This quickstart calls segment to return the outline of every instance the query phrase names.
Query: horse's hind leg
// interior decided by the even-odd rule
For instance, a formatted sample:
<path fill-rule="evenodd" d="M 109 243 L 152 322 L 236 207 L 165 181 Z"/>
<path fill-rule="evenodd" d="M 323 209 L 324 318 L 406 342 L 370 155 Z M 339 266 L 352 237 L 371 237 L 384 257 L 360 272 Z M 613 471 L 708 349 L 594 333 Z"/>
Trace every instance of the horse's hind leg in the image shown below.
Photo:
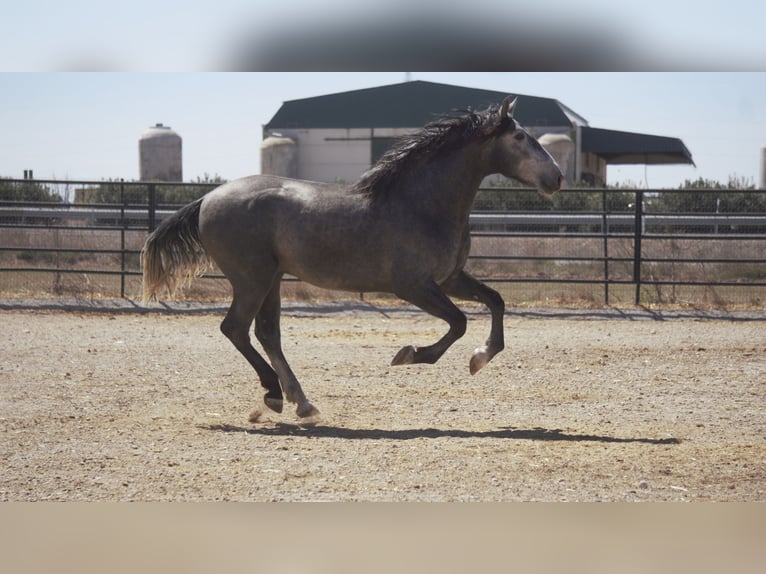
<path fill-rule="evenodd" d="M 461 299 L 478 301 L 486 305 L 491 313 L 491 332 L 484 346 L 476 349 L 471 358 L 469 368 L 472 375 L 479 371 L 484 366 L 498 353 L 504 348 L 504 342 L 503 321 L 505 306 L 503 299 L 498 293 L 462 270 L 461 273 L 444 285 L 445 291 L 450 295 Z"/>
<path fill-rule="evenodd" d="M 264 397 L 264 403 L 271 409 L 277 412 L 282 412 L 283 399 L 282 392 L 277 374 L 253 347 L 250 341 L 249 332 L 250 326 L 263 301 L 263 295 L 259 296 L 248 292 L 239 293 L 235 290 L 233 300 L 229 310 L 220 327 L 223 333 L 249 362 L 258 375 L 262 385 L 267 391 Z"/>
<path fill-rule="evenodd" d="M 296 377 L 292 371 L 282 351 L 281 340 L 280 318 L 281 312 L 280 281 L 278 277 L 265 299 L 255 319 L 255 334 L 268 356 L 274 369 L 278 375 L 287 400 L 297 404 L 296 414 L 300 417 L 308 417 L 318 415 L 319 411 L 308 401 Z"/>

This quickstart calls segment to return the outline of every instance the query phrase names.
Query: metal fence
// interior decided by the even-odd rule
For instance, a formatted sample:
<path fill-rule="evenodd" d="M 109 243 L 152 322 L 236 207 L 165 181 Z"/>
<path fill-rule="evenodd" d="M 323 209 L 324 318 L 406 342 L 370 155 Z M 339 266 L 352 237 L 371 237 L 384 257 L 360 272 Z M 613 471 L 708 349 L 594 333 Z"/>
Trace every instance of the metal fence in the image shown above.
<path fill-rule="evenodd" d="M 500 291 L 509 303 L 561 303 L 691 305 L 763 307 L 766 290 L 766 190 L 638 190 L 578 189 L 561 191 L 552 202 L 525 188 L 487 188 L 480 190 L 471 218 L 472 248 L 468 269 Z M 140 292 L 140 250 L 149 230 L 180 206 L 204 194 L 217 185 L 112 181 L 0 180 L 0 295 L 61 295 L 136 298 Z M 228 283 L 214 271 L 185 292 L 187 298 L 221 299 L 229 296 Z M 291 279 L 289 296 L 301 297 L 327 296 Z"/>

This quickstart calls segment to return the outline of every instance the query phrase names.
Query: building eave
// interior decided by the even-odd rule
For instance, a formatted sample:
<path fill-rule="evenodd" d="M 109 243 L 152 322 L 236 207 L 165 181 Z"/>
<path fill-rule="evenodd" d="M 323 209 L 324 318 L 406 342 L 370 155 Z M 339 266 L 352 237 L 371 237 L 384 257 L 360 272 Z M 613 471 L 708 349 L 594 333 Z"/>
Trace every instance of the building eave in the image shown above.
<path fill-rule="evenodd" d="M 581 151 L 585 153 L 591 153 L 604 159 L 609 165 L 618 164 L 641 164 L 645 165 L 662 164 L 685 164 L 694 165 L 691 153 L 682 141 L 678 138 L 612 130 L 588 127 L 581 127 Z"/>

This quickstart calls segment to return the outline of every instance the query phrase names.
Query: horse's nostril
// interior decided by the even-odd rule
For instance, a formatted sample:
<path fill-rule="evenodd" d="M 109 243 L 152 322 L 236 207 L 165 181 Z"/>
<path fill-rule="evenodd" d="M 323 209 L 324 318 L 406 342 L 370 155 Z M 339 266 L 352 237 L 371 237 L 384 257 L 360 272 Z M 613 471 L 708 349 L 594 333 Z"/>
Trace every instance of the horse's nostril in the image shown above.
<path fill-rule="evenodd" d="M 558 180 L 558 187 L 561 188 L 563 184 L 563 176 L 561 175 L 559 175 Z"/>

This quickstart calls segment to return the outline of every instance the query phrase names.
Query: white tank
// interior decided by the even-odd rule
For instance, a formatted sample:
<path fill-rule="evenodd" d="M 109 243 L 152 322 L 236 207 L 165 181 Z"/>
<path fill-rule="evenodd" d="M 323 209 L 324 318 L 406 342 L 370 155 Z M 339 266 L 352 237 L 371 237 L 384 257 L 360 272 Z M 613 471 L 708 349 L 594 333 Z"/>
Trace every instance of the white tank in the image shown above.
<path fill-rule="evenodd" d="M 546 133 L 539 137 L 538 141 L 550 154 L 557 162 L 563 174 L 566 183 L 572 184 L 575 174 L 575 145 L 571 138 L 566 134 Z"/>
<path fill-rule="evenodd" d="M 182 181 L 182 138 L 168 126 L 158 123 L 141 134 L 139 141 L 139 155 L 140 181 Z"/>
<path fill-rule="evenodd" d="M 261 173 L 264 174 L 295 178 L 298 178 L 298 147 L 296 142 L 291 138 L 279 136 L 269 136 L 260 144 L 261 164 Z"/>

